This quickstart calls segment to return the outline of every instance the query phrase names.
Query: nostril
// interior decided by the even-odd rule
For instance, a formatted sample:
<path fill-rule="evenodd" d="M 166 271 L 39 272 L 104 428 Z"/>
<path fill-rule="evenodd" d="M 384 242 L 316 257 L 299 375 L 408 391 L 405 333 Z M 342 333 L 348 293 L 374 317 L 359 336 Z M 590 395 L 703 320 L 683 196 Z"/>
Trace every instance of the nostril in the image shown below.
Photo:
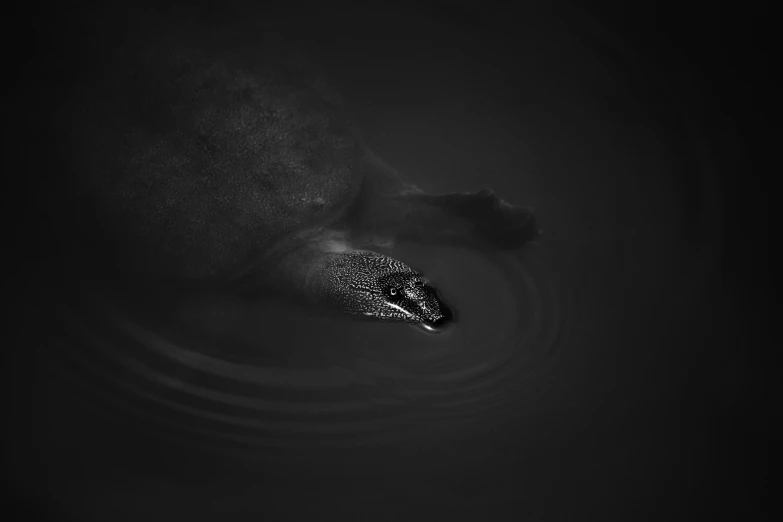
<path fill-rule="evenodd" d="M 418 327 L 424 331 L 431 333 L 441 333 L 449 330 L 450 318 L 445 316 L 440 316 L 437 318 L 432 320 L 426 321 L 419 323 Z"/>
<path fill-rule="evenodd" d="M 450 310 L 444 306 L 441 309 L 441 313 L 438 317 L 431 321 L 433 326 L 444 326 L 452 320 L 453 316 Z"/>
<path fill-rule="evenodd" d="M 446 317 L 444 316 L 439 316 L 439 317 L 431 321 L 433 325 L 441 325 L 446 323 L 447 321 Z"/>

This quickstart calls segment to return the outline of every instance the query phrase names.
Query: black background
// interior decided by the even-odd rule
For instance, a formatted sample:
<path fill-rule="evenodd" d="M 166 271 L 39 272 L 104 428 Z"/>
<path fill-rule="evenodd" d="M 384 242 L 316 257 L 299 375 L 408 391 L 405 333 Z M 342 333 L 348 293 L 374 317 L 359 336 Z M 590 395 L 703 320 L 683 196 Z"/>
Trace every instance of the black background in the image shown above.
<path fill-rule="evenodd" d="M 672 488 L 684 488 L 682 519 L 720 515 L 758 521 L 766 515 L 769 438 L 766 381 L 751 373 L 763 361 L 764 331 L 771 318 L 765 300 L 771 297 L 768 234 L 769 176 L 753 170 L 750 155 L 751 130 L 756 129 L 758 89 L 769 67 L 754 36 L 763 11 L 748 5 L 700 5 L 694 2 L 662 3 L 587 2 L 579 8 L 607 26 L 631 56 L 639 56 L 647 75 L 658 77 L 689 110 L 709 138 L 708 147 L 724 190 L 723 248 L 719 258 L 720 274 L 734 304 L 733 329 L 711 348 L 716 351 L 742 350 L 744 396 L 703 410 L 699 384 L 704 377 L 696 367 L 689 376 L 691 385 L 681 399 L 683 441 L 691 451 L 692 465 L 700 467 L 702 479 L 690 485 L 672 481 Z M 7 379 L 6 480 L 19 520 L 36 519 L 67 520 L 69 515 L 49 508 L 45 477 L 51 464 L 20 459 L 19 455 L 35 455 L 35 448 L 28 447 L 42 421 L 29 407 L 29 395 L 37 377 L 27 346 L 42 329 L 41 302 L 30 302 L 28 297 L 44 295 L 39 287 L 57 280 L 50 267 L 57 260 L 63 222 L 74 225 L 70 205 L 80 197 L 63 172 L 42 152 L 52 145 L 48 125 L 61 88 L 66 88 L 99 48 L 79 37 L 84 19 L 67 5 L 40 5 L 6 18 L 6 25 L 19 28 L 12 39 L 5 31 L 6 78 L 4 178 L 7 214 L 6 256 L 13 266 L 6 271 L 9 307 L 22 315 L 10 329 L 4 350 Z M 325 6 L 275 10 L 283 19 L 294 20 L 300 32 L 329 31 L 331 27 L 349 27 L 353 41 L 379 33 L 404 35 L 406 17 L 436 20 L 471 35 L 480 56 L 482 34 L 504 41 L 509 57 L 515 53 L 515 14 L 483 3 L 396 4 L 377 8 L 388 16 L 362 17 L 375 9 Z M 699 202 L 699 186 L 685 175 L 681 178 L 685 211 Z M 297 490 L 286 491 L 297 502 Z M 572 11 L 563 8 L 563 16 L 574 16 Z M 220 9 L 242 8 L 234 4 Z"/>

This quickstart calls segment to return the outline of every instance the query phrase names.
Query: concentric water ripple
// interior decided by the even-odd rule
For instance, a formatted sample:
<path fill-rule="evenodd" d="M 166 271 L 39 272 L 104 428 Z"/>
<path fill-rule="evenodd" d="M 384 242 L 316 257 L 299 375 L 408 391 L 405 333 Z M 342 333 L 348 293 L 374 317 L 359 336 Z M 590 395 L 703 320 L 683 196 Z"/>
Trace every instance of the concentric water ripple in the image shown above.
<path fill-rule="evenodd" d="M 493 253 L 441 248 L 428 250 L 428 275 L 446 290 L 446 297 L 457 308 L 461 322 L 444 335 L 428 335 L 402 325 L 384 325 L 293 313 L 278 303 L 244 303 L 226 298 L 211 297 L 186 304 L 164 321 L 146 321 L 125 312 L 120 299 L 96 293 L 87 294 L 78 313 L 71 307 L 64 307 L 61 318 L 67 326 L 66 347 L 48 355 L 59 384 L 77 390 L 99 418 L 110 418 L 124 430 L 211 452 L 237 452 L 246 457 L 282 451 L 325 451 L 380 446 L 457 434 L 468 436 L 489 432 L 530 410 L 547 388 L 549 375 L 559 361 L 569 326 L 569 296 L 549 268 L 552 254 L 541 244 L 516 253 Z"/>

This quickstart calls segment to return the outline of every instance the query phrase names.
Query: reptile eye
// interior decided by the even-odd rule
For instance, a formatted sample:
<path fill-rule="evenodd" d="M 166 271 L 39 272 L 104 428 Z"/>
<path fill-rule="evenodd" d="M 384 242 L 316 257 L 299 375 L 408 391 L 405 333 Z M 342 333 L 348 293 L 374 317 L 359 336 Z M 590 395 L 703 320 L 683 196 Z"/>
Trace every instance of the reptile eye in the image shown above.
<path fill-rule="evenodd" d="M 402 290 L 400 288 L 396 287 L 390 287 L 387 293 L 387 297 L 391 300 L 395 301 L 403 298 Z"/>

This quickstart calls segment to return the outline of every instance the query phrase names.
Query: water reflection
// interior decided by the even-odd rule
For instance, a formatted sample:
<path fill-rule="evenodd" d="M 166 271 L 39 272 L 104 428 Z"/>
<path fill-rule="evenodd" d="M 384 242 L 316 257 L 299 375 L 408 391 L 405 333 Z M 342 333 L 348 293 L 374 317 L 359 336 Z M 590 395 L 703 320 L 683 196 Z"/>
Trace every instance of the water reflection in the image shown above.
<path fill-rule="evenodd" d="M 154 325 L 131 315 L 106 292 L 92 294 L 88 313 L 75 313 L 73 307 L 63 307 L 62 316 L 71 329 L 70 346 L 52 355 L 60 359 L 54 365 L 64 385 L 82 389 L 98 407 L 95 423 L 108 416 L 126 436 L 138 432 L 167 443 L 174 452 L 184 447 L 214 455 L 225 452 L 247 459 L 280 458 L 283 451 L 335 458 L 337 450 L 364 447 L 394 448 L 397 443 L 433 443 L 443 438 L 468 440 L 508 425 L 510 412 L 522 416 L 545 386 L 568 332 L 568 297 L 547 267 L 546 252 L 539 245 L 516 253 L 490 253 L 443 247 L 434 249 L 408 245 L 395 254 L 422 268 L 429 277 L 449 289 L 449 298 L 461 312 L 460 325 L 440 335 L 425 335 L 406 326 L 359 322 L 292 313 L 277 303 L 239 301 L 226 296 L 210 296 L 180 304 L 175 320 Z"/>

